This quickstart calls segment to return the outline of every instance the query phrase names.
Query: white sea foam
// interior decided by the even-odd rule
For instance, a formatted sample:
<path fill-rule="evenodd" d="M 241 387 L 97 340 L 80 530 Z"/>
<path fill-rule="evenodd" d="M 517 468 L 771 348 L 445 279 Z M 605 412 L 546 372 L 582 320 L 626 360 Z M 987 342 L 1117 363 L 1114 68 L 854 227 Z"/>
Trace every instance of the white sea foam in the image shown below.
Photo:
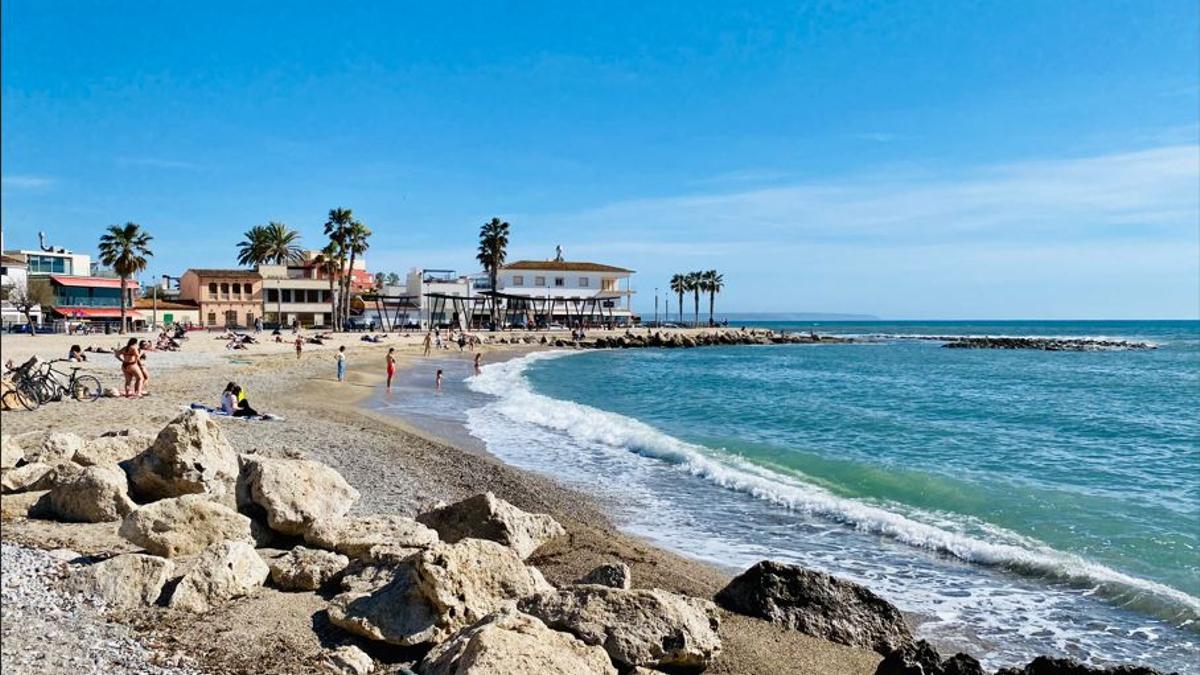
<path fill-rule="evenodd" d="M 795 476 L 777 472 L 732 455 L 680 440 L 635 419 L 576 403 L 552 398 L 534 392 L 523 374 L 532 362 L 566 356 L 571 352 L 545 352 L 485 367 L 483 374 L 468 380 L 471 389 L 498 397 L 486 407 L 510 420 L 567 435 L 577 442 L 600 444 L 669 463 L 679 470 L 730 490 L 911 546 L 955 557 L 976 564 L 1007 569 L 1020 574 L 1067 583 L 1082 589 L 1093 587 L 1098 594 L 1142 607 L 1179 625 L 1200 618 L 1200 599 L 1160 583 L 1129 575 L 1073 554 L 1062 552 L 1028 538 L 996 528 L 982 532 L 994 541 L 972 536 L 946 526 L 945 515 L 902 509 L 898 504 L 895 510 L 839 496 Z M 469 416 L 469 424 L 477 423 L 479 416 Z"/>

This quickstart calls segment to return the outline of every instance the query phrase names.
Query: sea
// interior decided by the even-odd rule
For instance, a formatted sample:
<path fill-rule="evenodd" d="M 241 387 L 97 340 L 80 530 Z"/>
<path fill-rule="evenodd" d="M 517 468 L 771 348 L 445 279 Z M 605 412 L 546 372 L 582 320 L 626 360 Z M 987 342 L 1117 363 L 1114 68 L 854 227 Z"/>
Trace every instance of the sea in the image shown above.
<path fill-rule="evenodd" d="M 907 613 L 918 633 L 945 652 L 967 651 L 991 667 L 1020 665 L 1043 653 L 1099 664 L 1136 663 L 1182 673 L 1200 673 L 1200 321 L 755 322 L 756 327 L 858 338 L 856 343 L 544 352 L 487 366 L 475 377 L 463 362 L 447 363 L 448 385 L 438 396 L 419 386 L 382 404 L 409 419 L 441 420 L 507 463 L 542 473 L 595 496 L 622 530 L 735 572 L 765 558 L 791 562 L 865 584 Z M 1069 352 L 945 348 L 941 337 L 969 335 L 1079 337 L 1152 343 L 1154 349 Z"/>

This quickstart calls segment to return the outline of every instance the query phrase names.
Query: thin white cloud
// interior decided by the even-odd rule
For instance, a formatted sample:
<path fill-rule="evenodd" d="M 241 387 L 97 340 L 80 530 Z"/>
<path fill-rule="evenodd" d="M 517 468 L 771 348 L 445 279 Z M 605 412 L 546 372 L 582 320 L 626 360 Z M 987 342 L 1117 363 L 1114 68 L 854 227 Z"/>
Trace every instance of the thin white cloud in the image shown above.
<path fill-rule="evenodd" d="M 977 168 L 954 175 L 880 173 L 834 181 L 798 183 L 785 186 L 619 202 L 580 213 L 560 215 L 552 219 L 577 231 L 593 231 L 611 238 L 615 230 L 641 241 L 648 234 L 678 233 L 688 241 L 760 240 L 769 242 L 843 240 L 886 242 L 933 242 L 978 239 L 1044 239 L 1193 233 L 1200 213 L 1200 146 L 1189 144 L 1083 158 L 1021 162 Z"/>
<path fill-rule="evenodd" d="M 0 184 L 4 189 L 23 190 L 34 190 L 47 188 L 51 186 L 55 183 L 55 179 L 50 177 L 27 175 L 5 175 L 0 178 Z"/>
<path fill-rule="evenodd" d="M 120 157 L 115 161 L 119 166 L 128 167 L 137 167 L 192 170 L 199 168 L 196 164 L 190 162 L 160 158 L 144 157 Z"/>
<path fill-rule="evenodd" d="M 888 143 L 897 140 L 898 136 L 896 134 L 884 132 L 865 132 L 854 135 L 856 139 L 865 140 L 881 143 Z"/>

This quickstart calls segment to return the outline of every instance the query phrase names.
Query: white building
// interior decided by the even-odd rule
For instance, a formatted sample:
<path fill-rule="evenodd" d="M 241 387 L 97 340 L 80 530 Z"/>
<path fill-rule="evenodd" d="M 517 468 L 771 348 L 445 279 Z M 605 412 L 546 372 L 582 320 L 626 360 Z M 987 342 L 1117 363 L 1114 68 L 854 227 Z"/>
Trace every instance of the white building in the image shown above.
<path fill-rule="evenodd" d="M 506 306 L 513 305 L 513 297 L 527 298 L 528 312 L 538 316 L 540 321 L 565 325 L 572 325 L 581 320 L 591 323 L 612 323 L 616 325 L 629 325 L 633 321 L 631 279 L 634 272 L 628 269 L 594 262 L 569 261 L 559 258 L 543 261 L 527 260 L 513 262 L 502 267 L 497 274 L 498 291 L 506 297 Z"/>
<path fill-rule="evenodd" d="M 454 270 L 440 269 L 412 268 L 406 276 L 405 294 L 411 303 L 417 306 L 418 320 L 422 329 L 440 325 L 459 324 L 459 317 L 454 316 L 454 304 L 447 302 L 434 302 L 428 297 L 430 294 L 456 297 L 466 299 L 472 296 L 472 286 L 470 278 L 464 275 L 458 275 Z"/>
<path fill-rule="evenodd" d="M 10 301 L 10 294 L 22 292 L 27 288 L 27 273 L 26 264 L 22 258 L 16 255 L 2 254 L 0 258 L 0 320 L 5 331 L 13 326 L 26 324 L 26 316 Z M 34 307 L 30 313 L 35 324 L 41 324 L 42 316 L 40 307 Z"/>

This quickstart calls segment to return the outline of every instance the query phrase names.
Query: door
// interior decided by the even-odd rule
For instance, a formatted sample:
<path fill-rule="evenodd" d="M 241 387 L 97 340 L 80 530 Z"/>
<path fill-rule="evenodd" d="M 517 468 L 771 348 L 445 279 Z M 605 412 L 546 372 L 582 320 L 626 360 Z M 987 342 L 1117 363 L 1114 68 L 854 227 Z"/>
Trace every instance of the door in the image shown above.
<path fill-rule="evenodd" d="M 237 325 L 237 312 L 233 310 L 229 310 L 224 313 L 226 327 L 233 327 Z"/>

